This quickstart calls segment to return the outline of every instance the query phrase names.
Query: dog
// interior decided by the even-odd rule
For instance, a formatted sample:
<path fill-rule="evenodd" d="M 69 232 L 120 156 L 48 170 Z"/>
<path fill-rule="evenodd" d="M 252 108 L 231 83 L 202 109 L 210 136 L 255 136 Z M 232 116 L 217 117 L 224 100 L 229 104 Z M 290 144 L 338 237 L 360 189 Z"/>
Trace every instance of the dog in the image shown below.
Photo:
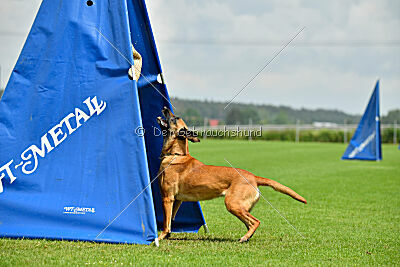
<path fill-rule="evenodd" d="M 168 108 L 164 107 L 162 111 L 165 118 L 157 117 L 157 121 L 160 126 L 163 133 L 163 145 L 161 155 L 161 162 L 158 175 L 162 198 L 163 212 L 163 230 L 159 237 L 159 240 L 169 237 L 171 232 L 171 222 L 175 217 L 179 208 L 183 201 L 196 201 L 209 200 L 218 197 L 225 196 L 225 203 L 227 210 L 243 222 L 249 231 L 238 242 L 245 242 L 249 240 L 260 225 L 260 221 L 249 213 L 259 199 L 260 195 L 258 190 L 258 186 L 269 186 L 279 192 L 286 194 L 299 201 L 307 204 L 306 200 L 291 189 L 273 180 L 257 176 L 247 171 L 229 167 L 206 165 L 190 156 L 188 148 L 188 141 L 195 142 L 200 142 L 200 140 L 195 132 L 189 130 L 183 119 L 173 114 Z"/>

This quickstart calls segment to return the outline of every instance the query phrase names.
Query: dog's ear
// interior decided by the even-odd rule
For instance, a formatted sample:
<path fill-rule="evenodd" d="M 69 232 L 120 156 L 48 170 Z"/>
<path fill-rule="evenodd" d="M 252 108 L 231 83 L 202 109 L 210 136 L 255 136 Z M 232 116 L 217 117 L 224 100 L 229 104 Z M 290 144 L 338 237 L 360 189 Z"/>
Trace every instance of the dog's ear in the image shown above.
<path fill-rule="evenodd" d="M 166 119 L 170 119 L 169 118 L 174 116 L 174 114 L 166 107 L 164 107 L 162 111 L 162 112 Z"/>
<path fill-rule="evenodd" d="M 187 129 L 187 128 L 183 128 L 179 130 L 178 134 L 178 138 L 187 138 L 189 141 L 194 142 L 200 142 L 200 138 L 199 140 L 197 133 L 193 131 Z"/>
<path fill-rule="evenodd" d="M 188 137 L 187 137 L 189 141 L 196 143 L 201 141 L 200 140 L 197 136 L 197 134 L 192 131 L 189 131 Z"/>

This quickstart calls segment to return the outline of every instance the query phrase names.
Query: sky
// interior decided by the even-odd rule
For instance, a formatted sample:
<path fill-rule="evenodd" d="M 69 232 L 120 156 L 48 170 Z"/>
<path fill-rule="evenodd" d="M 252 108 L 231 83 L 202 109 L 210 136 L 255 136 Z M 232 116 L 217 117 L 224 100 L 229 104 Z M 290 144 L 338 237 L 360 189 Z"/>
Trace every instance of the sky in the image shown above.
<path fill-rule="evenodd" d="M 364 111 L 377 79 L 381 80 L 381 113 L 385 114 L 390 110 L 400 108 L 400 0 L 351 0 L 319 1 L 303 0 L 271 1 L 255 0 L 251 1 L 223 0 L 216 1 L 150 0 L 147 4 L 149 14 L 165 79 L 171 96 L 182 98 L 219 101 L 229 101 L 304 27 L 298 36 L 235 98 L 235 102 L 260 104 L 283 105 L 298 108 L 312 108 L 336 109 L 353 114 L 360 114 Z M 41 1 L 37 0 L 0 0 L 0 62 L 3 88 L 6 83 L 18 57 Z"/>

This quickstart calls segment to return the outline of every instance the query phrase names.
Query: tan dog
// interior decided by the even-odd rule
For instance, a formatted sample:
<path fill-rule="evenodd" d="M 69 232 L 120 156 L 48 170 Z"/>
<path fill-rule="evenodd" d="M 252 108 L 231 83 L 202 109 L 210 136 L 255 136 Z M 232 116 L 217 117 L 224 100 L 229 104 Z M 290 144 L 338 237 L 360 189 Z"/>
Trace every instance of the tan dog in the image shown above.
<path fill-rule="evenodd" d="M 240 219 L 246 226 L 248 231 L 240 240 L 240 242 L 248 241 L 254 233 L 260 224 L 260 221 L 250 214 L 250 211 L 259 199 L 259 192 L 255 189 L 259 186 L 270 186 L 277 191 L 286 194 L 303 203 L 307 203 L 305 199 L 289 188 L 275 181 L 257 176 L 247 171 L 228 167 L 206 165 L 190 156 L 188 149 L 188 140 L 192 142 L 200 142 L 195 133 L 188 130 L 188 127 L 182 119 L 174 115 L 167 108 L 163 108 L 163 112 L 165 119 L 158 117 L 157 119 L 164 133 L 164 140 L 161 155 L 161 164 L 159 172 L 159 181 L 162 197 L 164 217 L 163 232 L 159 235 L 159 240 L 163 239 L 169 236 L 171 231 L 171 220 L 173 220 L 180 206 L 183 201 L 196 201 L 207 200 L 222 196 L 225 196 L 225 204 L 228 211 Z"/>

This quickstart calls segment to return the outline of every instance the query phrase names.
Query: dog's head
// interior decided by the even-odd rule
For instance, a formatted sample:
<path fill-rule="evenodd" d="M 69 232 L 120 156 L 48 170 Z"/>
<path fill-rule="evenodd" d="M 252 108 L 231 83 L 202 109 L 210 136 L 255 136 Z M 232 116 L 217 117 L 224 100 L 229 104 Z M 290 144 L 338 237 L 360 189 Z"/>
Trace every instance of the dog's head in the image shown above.
<path fill-rule="evenodd" d="M 200 142 L 200 140 L 197 136 L 197 135 L 194 131 L 188 130 L 188 128 L 186 124 L 183 120 L 183 119 L 179 117 L 174 115 L 167 107 L 164 107 L 162 111 L 163 115 L 164 115 L 165 119 L 161 117 L 157 117 L 157 121 L 160 126 L 162 131 L 167 133 L 168 138 L 169 137 L 182 139 L 186 139 L 192 142 Z"/>

